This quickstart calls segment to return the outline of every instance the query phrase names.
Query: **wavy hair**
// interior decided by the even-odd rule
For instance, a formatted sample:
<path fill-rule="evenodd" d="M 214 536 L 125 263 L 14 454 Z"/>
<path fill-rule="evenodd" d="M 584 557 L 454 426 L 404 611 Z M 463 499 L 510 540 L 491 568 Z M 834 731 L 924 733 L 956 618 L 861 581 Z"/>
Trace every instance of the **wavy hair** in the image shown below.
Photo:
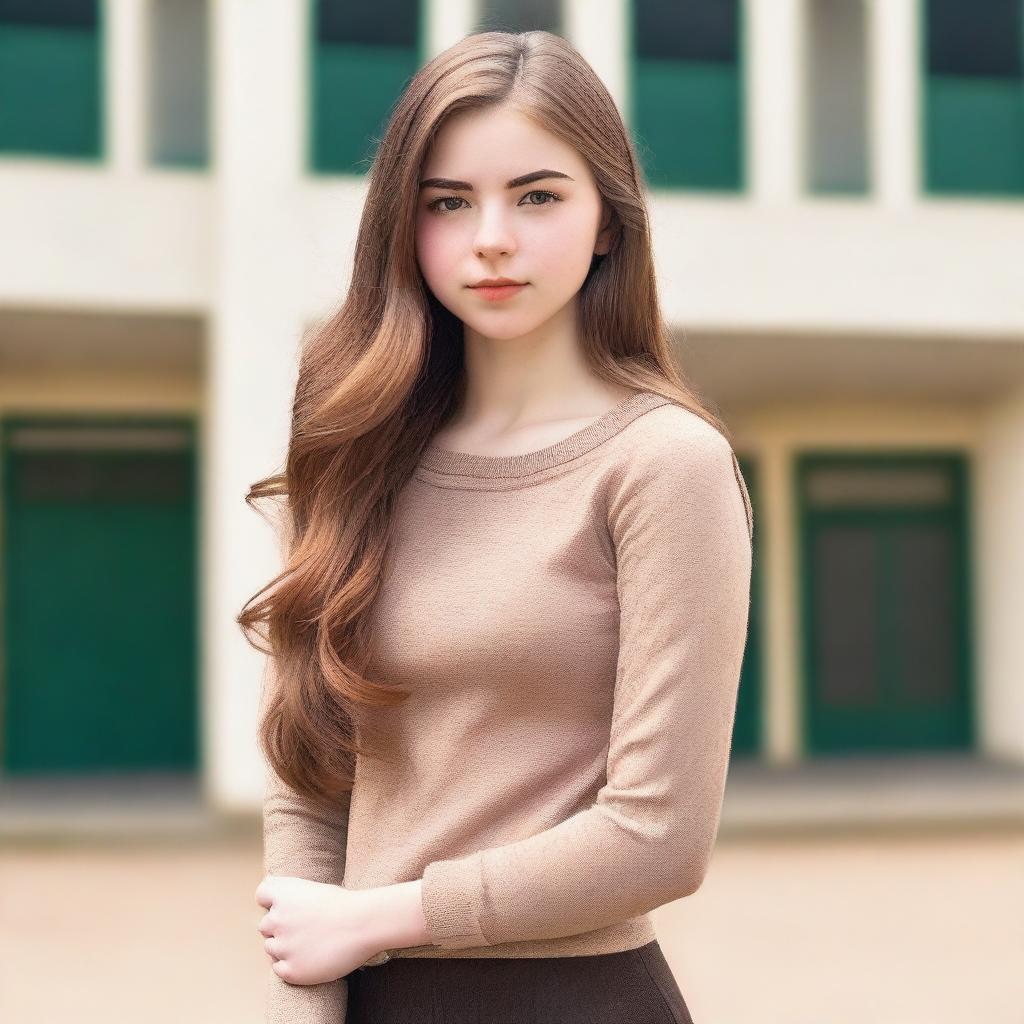
<path fill-rule="evenodd" d="M 578 339 L 590 369 L 609 384 L 659 393 L 701 416 L 728 438 L 728 430 L 673 362 L 671 333 L 660 312 L 643 184 L 634 149 L 612 98 L 589 64 L 565 39 L 545 31 L 485 31 L 468 35 L 417 70 L 396 102 L 369 169 L 367 193 L 357 235 L 350 286 L 340 306 L 302 338 L 284 471 L 252 483 L 245 500 L 253 509 L 261 499 L 285 498 L 281 528 L 285 557 L 283 570 L 248 600 L 236 620 L 250 643 L 269 656 L 275 681 L 260 713 L 258 744 L 278 776 L 301 794 L 328 805 L 352 790 L 356 753 L 373 757 L 369 711 L 402 703 L 409 691 L 369 678 L 369 613 L 379 585 L 397 497 L 434 433 L 453 416 L 465 394 L 462 322 L 435 299 L 419 270 L 414 244 L 419 175 L 434 136 L 450 115 L 465 109 L 509 105 L 576 149 L 587 162 L 611 211 L 611 250 L 595 256 L 578 296 Z"/>

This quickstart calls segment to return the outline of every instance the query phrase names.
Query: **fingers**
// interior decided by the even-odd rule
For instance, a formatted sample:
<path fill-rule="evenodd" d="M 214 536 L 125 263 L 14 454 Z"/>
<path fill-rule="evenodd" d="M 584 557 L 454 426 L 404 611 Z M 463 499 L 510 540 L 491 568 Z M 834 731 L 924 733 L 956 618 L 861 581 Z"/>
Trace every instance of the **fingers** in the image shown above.
<path fill-rule="evenodd" d="M 290 984 L 294 982 L 294 975 L 290 965 L 284 959 L 274 961 L 272 965 L 272 970 L 283 980 Z"/>
<path fill-rule="evenodd" d="M 272 890 L 273 886 L 271 880 L 275 877 L 268 874 L 261 882 L 255 892 L 255 899 L 258 905 L 268 909 L 272 906 L 273 898 Z"/>

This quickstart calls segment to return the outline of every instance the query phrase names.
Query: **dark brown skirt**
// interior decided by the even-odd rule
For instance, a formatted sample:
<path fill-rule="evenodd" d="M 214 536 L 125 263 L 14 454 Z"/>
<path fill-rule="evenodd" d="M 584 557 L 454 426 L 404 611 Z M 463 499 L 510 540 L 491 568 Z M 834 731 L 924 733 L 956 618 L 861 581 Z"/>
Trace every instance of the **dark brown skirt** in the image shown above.
<path fill-rule="evenodd" d="M 348 975 L 348 1008 L 345 1024 L 695 1024 L 656 939 L 636 949 L 600 955 L 529 958 L 398 957 L 380 965 L 357 969 Z"/>

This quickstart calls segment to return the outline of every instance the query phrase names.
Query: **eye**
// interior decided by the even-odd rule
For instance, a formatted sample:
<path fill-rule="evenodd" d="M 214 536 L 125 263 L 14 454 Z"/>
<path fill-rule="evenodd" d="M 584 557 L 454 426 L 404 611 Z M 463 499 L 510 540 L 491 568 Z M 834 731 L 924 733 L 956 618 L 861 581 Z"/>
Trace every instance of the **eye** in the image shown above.
<path fill-rule="evenodd" d="M 450 202 L 463 202 L 462 197 L 453 195 L 439 197 L 427 204 L 427 210 L 440 214 L 456 211 L 458 207 L 446 207 L 442 208 L 442 204 Z M 561 201 L 561 196 L 546 190 L 532 190 L 522 198 L 527 199 L 533 196 L 549 197 L 549 201 L 541 202 L 531 202 L 524 204 L 536 206 L 551 205 L 551 203 Z"/>
<path fill-rule="evenodd" d="M 434 200 L 427 204 L 427 209 L 438 214 L 442 212 L 439 208 L 440 204 L 452 201 L 460 202 L 463 200 L 458 196 L 443 196 Z M 450 212 L 447 207 L 444 212 Z"/>
<path fill-rule="evenodd" d="M 552 192 L 544 190 L 534 190 L 529 193 L 523 198 L 528 198 L 536 195 L 550 197 L 552 201 L 560 201 L 560 197 Z M 551 204 L 546 202 L 544 203 L 529 203 L 526 205 L 549 205 Z"/>

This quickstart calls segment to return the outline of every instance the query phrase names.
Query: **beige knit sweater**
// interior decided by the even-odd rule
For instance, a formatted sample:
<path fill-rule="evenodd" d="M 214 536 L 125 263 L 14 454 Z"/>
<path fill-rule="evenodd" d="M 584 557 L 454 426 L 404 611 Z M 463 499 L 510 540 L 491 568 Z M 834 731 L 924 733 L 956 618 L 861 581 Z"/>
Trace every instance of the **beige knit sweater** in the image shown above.
<path fill-rule="evenodd" d="M 588 955 L 634 948 L 655 938 L 649 911 L 696 891 L 706 874 L 720 819 L 748 618 L 753 520 L 747 489 L 727 439 L 695 414 L 656 393 L 638 392 L 562 442 L 526 454 L 493 458 L 430 446 L 399 498 L 395 533 L 373 612 L 372 670 L 413 691 L 405 705 L 382 711 L 389 761 L 359 758 L 350 805 L 329 816 L 315 813 L 272 774 L 263 813 L 266 870 L 362 889 L 423 878 L 423 908 L 432 943 L 390 951 L 397 957 L 524 957 Z M 347 979 L 316 986 L 289 986 L 271 972 L 267 1021 L 340 1024 L 346 1016 Z"/>

